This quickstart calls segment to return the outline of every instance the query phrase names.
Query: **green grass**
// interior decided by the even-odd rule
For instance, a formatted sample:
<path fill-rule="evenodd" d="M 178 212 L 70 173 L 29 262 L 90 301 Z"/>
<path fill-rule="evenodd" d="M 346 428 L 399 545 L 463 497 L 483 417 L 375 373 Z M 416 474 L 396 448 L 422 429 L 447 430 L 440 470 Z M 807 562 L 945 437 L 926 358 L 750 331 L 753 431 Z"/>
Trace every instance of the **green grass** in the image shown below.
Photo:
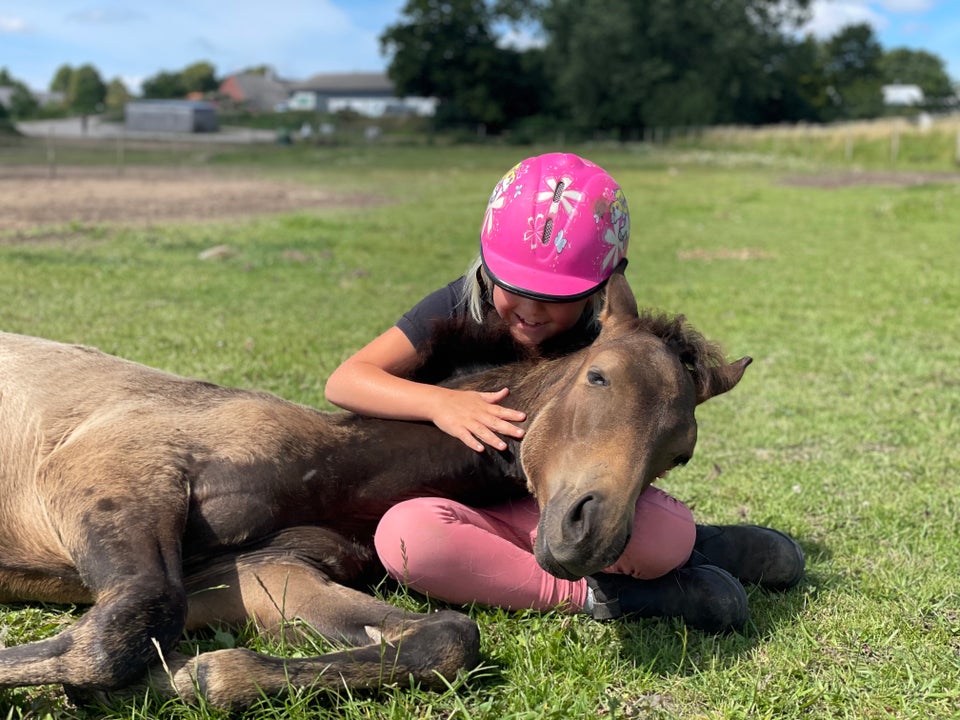
<path fill-rule="evenodd" d="M 735 391 L 700 408 L 700 442 L 693 462 L 664 481 L 663 489 L 692 505 L 699 521 L 768 523 L 795 534 L 808 554 L 808 577 L 785 596 L 750 590 L 753 623 L 743 635 L 705 637 L 673 621 L 602 625 L 580 617 L 467 608 L 482 627 L 484 668 L 443 693 L 396 687 L 376 695 L 296 696 L 263 703 L 248 717 L 441 718 L 954 718 L 960 705 L 960 608 L 957 530 L 960 525 L 960 338 L 956 329 L 960 305 L 960 186 L 801 188 L 779 182 L 794 166 L 736 166 L 632 149 L 583 148 L 623 183 L 633 212 L 629 278 L 641 304 L 682 313 L 733 357 L 748 354 L 756 359 Z M 37 229 L 31 241 L 0 237 L 0 328 L 87 344 L 178 373 L 259 389 L 321 407 L 324 378 L 344 357 L 390 324 L 423 294 L 458 275 L 473 255 L 486 196 L 499 174 L 531 149 L 312 149 L 309 159 L 280 150 L 260 163 L 261 172 L 375 198 L 376 203 L 232 223 L 121 229 L 87 224 Z M 220 718 L 225 714 L 147 699 L 107 710 L 76 710 L 57 688 L 0 690 L 0 717 Z M 0 639 L 9 646 L 51 634 L 76 616 L 70 609 L 0 606 Z M 247 632 L 200 639 L 206 646 L 235 642 L 287 654 Z M 237 252 L 225 261 L 199 261 L 199 251 L 227 243 Z M 388 601 L 422 609 L 429 607 L 420 597 L 388 593 Z"/>

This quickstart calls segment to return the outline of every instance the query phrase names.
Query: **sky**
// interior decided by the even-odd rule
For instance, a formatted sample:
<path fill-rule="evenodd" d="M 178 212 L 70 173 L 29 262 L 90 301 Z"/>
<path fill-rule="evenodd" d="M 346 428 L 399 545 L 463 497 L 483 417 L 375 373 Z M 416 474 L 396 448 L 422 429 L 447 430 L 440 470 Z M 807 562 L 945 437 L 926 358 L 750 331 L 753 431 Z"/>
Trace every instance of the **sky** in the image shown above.
<path fill-rule="evenodd" d="M 92 64 L 106 82 L 119 76 L 135 93 L 144 79 L 162 72 L 177 72 L 198 61 L 212 62 L 218 76 L 264 64 L 272 66 L 281 78 L 300 81 L 319 73 L 385 70 L 388 61 L 380 53 L 378 37 L 387 26 L 398 21 L 405 0 L 34 0 L 0 0 L 0 66 L 35 90 L 47 90 L 59 66 Z M 956 0 L 813 0 L 813 18 L 807 30 L 824 39 L 846 24 L 868 22 L 885 50 L 901 47 L 932 52 L 944 60 L 950 78 L 960 83 L 960 2 Z"/>

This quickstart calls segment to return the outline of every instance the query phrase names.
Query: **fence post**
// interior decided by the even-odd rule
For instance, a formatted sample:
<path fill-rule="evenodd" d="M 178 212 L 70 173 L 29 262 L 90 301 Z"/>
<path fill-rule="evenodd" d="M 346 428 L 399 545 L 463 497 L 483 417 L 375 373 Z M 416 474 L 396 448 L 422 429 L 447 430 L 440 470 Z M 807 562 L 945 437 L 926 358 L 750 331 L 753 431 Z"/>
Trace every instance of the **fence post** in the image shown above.
<path fill-rule="evenodd" d="M 845 149 L 845 157 L 847 162 L 852 161 L 854 152 L 854 141 L 852 133 L 848 132 L 846 136 Z"/>
<path fill-rule="evenodd" d="M 892 130 L 890 145 L 890 159 L 892 163 L 896 163 L 898 158 L 900 141 L 899 132 L 896 128 Z"/>
<path fill-rule="evenodd" d="M 117 175 L 121 176 L 124 174 L 125 166 L 125 131 L 121 130 L 117 136 L 116 158 L 117 164 Z"/>
<path fill-rule="evenodd" d="M 48 172 L 48 177 L 52 179 L 56 177 L 57 172 L 56 163 L 56 154 L 55 143 L 53 142 L 54 132 L 52 126 L 48 128 L 47 136 L 46 149 Z"/>

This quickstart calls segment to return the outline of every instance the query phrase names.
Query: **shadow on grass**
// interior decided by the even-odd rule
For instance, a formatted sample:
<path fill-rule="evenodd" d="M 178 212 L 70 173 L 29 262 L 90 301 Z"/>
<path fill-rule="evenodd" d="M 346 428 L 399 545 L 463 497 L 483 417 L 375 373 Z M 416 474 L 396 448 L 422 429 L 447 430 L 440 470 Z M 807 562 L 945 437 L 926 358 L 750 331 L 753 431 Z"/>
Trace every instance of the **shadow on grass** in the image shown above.
<path fill-rule="evenodd" d="M 685 675 L 698 672 L 705 658 L 709 657 L 711 663 L 726 667 L 739 661 L 741 657 L 784 628 L 799 624 L 803 613 L 809 611 L 811 591 L 831 581 L 808 571 L 798 585 L 786 591 L 773 591 L 750 585 L 746 586 L 750 608 L 750 619 L 743 631 L 717 634 L 705 633 L 689 627 L 678 618 L 648 619 L 613 622 L 620 647 L 621 656 L 654 675 Z M 822 559 L 830 553 L 823 547 L 814 548 L 805 544 L 804 552 Z"/>

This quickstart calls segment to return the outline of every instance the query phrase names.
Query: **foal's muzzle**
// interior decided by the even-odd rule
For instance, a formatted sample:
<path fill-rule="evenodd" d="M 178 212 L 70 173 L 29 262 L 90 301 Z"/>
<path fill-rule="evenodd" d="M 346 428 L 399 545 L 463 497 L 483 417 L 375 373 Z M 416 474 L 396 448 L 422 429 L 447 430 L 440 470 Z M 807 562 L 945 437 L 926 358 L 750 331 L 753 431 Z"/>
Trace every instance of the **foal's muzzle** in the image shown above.
<path fill-rule="evenodd" d="M 551 499 L 542 510 L 534 552 L 537 561 L 546 571 L 559 578 L 573 580 L 601 571 L 617 561 L 627 545 L 632 529 L 633 512 L 627 514 L 598 492 L 589 492 L 569 501 L 562 496 Z"/>

